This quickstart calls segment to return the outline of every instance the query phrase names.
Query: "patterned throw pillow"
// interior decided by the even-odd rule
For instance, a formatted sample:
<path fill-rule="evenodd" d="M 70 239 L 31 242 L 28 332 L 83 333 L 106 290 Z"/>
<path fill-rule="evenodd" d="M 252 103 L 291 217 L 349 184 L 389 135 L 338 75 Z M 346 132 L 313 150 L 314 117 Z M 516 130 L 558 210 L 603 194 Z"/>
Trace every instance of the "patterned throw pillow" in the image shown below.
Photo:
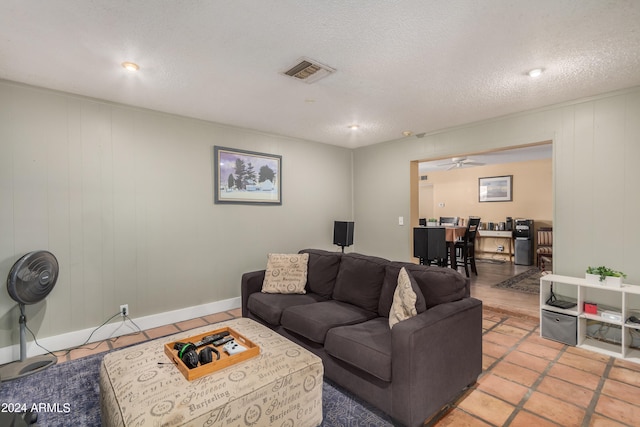
<path fill-rule="evenodd" d="M 394 294 L 393 301 L 389 315 L 389 324 L 390 328 L 400 321 L 408 319 L 426 310 L 426 302 L 415 280 L 409 272 L 403 267 L 400 271 L 398 277 L 398 282 Z"/>
<path fill-rule="evenodd" d="M 267 293 L 290 294 L 306 294 L 305 287 L 307 282 L 308 262 L 309 254 L 268 254 L 268 259 L 267 266 L 262 288 L 262 292 Z"/>

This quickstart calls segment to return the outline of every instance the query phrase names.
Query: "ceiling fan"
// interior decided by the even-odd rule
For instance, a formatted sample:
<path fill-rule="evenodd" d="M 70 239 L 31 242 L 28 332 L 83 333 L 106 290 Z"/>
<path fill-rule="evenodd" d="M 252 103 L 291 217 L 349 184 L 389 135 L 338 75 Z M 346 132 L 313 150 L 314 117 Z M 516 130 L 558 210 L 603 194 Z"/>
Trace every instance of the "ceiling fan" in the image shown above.
<path fill-rule="evenodd" d="M 466 157 L 453 157 L 449 163 L 439 164 L 438 166 L 442 167 L 445 166 L 449 166 L 447 170 L 450 170 L 456 168 L 461 168 L 465 166 L 477 166 L 484 165 L 484 163 L 479 162 L 469 159 Z"/>

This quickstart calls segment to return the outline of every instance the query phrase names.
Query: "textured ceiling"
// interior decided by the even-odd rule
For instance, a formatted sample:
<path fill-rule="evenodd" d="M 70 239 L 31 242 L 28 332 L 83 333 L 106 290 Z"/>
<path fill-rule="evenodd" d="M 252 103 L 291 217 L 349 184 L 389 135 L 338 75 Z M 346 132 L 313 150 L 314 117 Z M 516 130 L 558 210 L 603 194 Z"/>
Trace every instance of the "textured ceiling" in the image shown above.
<path fill-rule="evenodd" d="M 620 89 L 640 85 L 640 0 L 491 0 L 371 0 L 367 1 L 255 0 L 213 1 L 177 0 L 1 0 L 0 5 L 0 78 L 162 111 L 299 138 L 349 147 L 355 147 L 402 138 L 403 130 L 422 133 Z M 336 69 L 335 73 L 310 85 L 279 74 L 304 55 Z M 135 75 L 128 74 L 119 64 L 124 61 L 135 61 L 142 69 Z M 527 77 L 526 71 L 541 66 L 546 71 L 536 80 Z M 347 127 L 355 122 L 361 127 L 354 132 Z"/>

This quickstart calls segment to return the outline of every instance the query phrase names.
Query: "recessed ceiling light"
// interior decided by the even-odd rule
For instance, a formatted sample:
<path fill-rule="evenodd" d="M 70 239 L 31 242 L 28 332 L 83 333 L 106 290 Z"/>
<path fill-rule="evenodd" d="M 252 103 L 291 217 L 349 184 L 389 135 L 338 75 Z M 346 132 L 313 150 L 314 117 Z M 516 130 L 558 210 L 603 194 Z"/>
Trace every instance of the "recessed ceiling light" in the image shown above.
<path fill-rule="evenodd" d="M 539 77 L 542 74 L 543 70 L 542 68 L 535 68 L 537 69 L 533 69 L 528 72 L 528 75 L 533 78 Z"/>
<path fill-rule="evenodd" d="M 134 72 L 138 71 L 140 67 L 136 64 L 132 62 L 123 62 L 121 65 L 127 70 L 133 72 Z"/>
<path fill-rule="evenodd" d="M 353 124 L 348 126 L 350 128 L 348 129 L 355 130 L 359 129 L 360 126 L 356 124 Z"/>
<path fill-rule="evenodd" d="M 402 134 L 403 135 L 406 137 L 411 136 L 413 134 L 412 131 L 403 131 Z"/>

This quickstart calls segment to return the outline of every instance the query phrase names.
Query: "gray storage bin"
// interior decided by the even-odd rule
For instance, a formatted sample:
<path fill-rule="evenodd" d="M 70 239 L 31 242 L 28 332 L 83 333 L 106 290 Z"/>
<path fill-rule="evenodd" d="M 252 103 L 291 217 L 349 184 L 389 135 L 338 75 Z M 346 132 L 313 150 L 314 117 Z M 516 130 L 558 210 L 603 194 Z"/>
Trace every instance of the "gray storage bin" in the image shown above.
<path fill-rule="evenodd" d="M 541 335 L 542 337 L 557 341 L 574 346 L 577 344 L 577 317 L 546 310 L 541 310 Z"/>

